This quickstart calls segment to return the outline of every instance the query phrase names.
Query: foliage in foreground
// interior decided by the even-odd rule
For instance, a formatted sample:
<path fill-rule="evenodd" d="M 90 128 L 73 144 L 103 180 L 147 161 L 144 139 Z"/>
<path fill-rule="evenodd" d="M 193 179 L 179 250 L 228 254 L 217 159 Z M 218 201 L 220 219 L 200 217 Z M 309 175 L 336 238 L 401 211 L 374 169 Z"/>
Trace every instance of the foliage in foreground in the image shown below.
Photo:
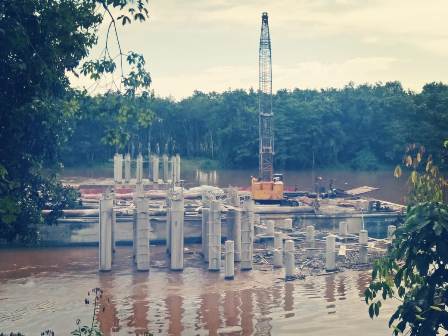
<path fill-rule="evenodd" d="M 416 155 L 407 154 L 405 158 L 406 165 L 414 168 L 410 176 L 411 191 L 409 199 L 410 203 L 404 224 L 398 229 L 387 256 L 375 262 L 372 273 L 372 280 L 365 292 L 365 300 L 369 305 L 369 313 L 370 317 L 378 316 L 383 300 L 394 298 L 400 302 L 396 310 L 389 320 L 389 327 L 393 327 L 394 334 L 404 333 L 417 336 L 427 336 L 436 335 L 443 330 L 448 330 L 448 205 L 445 198 L 447 182 L 440 174 L 429 158 L 422 173 L 417 172 L 424 150 L 420 147 L 413 146 L 408 148 L 408 152 L 412 152 Z M 395 175 L 399 175 L 398 167 Z"/>
<path fill-rule="evenodd" d="M 71 134 L 72 123 L 79 109 L 77 94 L 70 88 L 67 74 L 72 73 L 77 77 L 77 69 L 96 80 L 106 73 L 114 72 L 117 67 L 116 63 L 121 64 L 120 86 L 123 94 L 130 99 L 139 95 L 138 88 L 147 89 L 152 81 L 144 68 L 143 56 L 133 53 L 124 53 L 121 49 L 117 31 L 117 23 L 127 24 L 133 21 L 143 21 L 148 17 L 147 0 L 130 1 L 122 0 L 63 0 L 57 1 L 35 0 L 16 1 L 0 1 L 0 152 L 0 241 L 34 242 L 37 237 L 37 226 L 44 222 L 52 223 L 64 207 L 73 205 L 76 196 L 73 191 L 58 184 L 55 174 L 60 166 L 60 149 Z M 105 47 L 100 59 L 84 61 L 89 55 L 90 49 L 97 43 L 99 27 L 103 23 L 108 25 Z M 119 50 L 119 55 L 112 55 L 108 46 L 113 35 Z M 46 219 L 42 215 L 42 211 L 45 207 L 53 211 Z M 129 72 L 124 76 L 122 62 L 129 63 Z"/>

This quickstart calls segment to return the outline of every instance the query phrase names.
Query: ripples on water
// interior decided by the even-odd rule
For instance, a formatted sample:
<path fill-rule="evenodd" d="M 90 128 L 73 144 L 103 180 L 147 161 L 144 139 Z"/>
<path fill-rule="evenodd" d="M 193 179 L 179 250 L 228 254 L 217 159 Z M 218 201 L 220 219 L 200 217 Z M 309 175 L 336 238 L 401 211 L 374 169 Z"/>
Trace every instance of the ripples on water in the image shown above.
<path fill-rule="evenodd" d="M 377 320 L 370 321 L 363 298 L 363 292 L 369 279 L 368 272 L 348 272 L 327 276 L 318 276 L 287 283 L 279 279 L 283 271 L 256 271 L 237 273 L 235 281 L 224 281 L 222 274 L 209 272 L 200 268 L 187 266 L 182 273 L 168 272 L 156 267 L 148 274 L 133 271 L 131 265 L 131 248 L 119 248 L 116 255 L 112 273 L 97 274 L 97 248 L 66 248 L 60 249 L 17 250 L 0 251 L 0 331 L 21 331 L 32 336 L 47 328 L 52 328 L 59 335 L 66 335 L 73 329 L 77 318 L 88 324 L 92 306 L 84 305 L 84 298 L 89 289 L 98 286 L 104 290 L 102 305 L 106 308 L 97 315 L 105 335 L 143 334 L 147 331 L 156 334 L 215 335 L 219 334 L 232 335 L 361 335 L 388 335 L 387 316 L 391 314 L 391 307 L 387 304 Z M 161 254 L 162 247 L 151 247 L 153 255 Z"/>

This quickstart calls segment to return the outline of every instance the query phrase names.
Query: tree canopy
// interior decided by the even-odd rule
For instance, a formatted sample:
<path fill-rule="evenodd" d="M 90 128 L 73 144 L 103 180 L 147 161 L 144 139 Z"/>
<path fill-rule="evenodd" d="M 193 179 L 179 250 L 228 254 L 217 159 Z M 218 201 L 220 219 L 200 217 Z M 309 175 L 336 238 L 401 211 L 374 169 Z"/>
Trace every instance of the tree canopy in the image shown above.
<path fill-rule="evenodd" d="M 118 42 L 117 24 L 144 20 L 148 15 L 146 1 L 104 0 L 64 0 L 56 1 L 34 0 L 0 1 L 0 210 L 0 239 L 13 240 L 35 240 L 37 231 L 34 226 L 45 221 L 52 222 L 57 213 L 76 199 L 75 193 L 57 182 L 55 173 L 60 164 L 60 148 L 71 134 L 72 122 L 81 104 L 76 93 L 70 88 L 67 72 L 76 73 L 78 68 L 95 79 L 108 72 L 116 70 L 115 59 L 130 63 L 130 72 L 121 75 L 124 96 L 136 97 L 138 87 L 148 88 L 151 76 L 144 70 L 144 60 L 140 55 L 121 51 L 116 59 L 106 48 L 99 60 L 82 63 L 89 54 L 90 49 L 97 41 L 98 28 L 100 24 L 109 22 L 109 30 L 113 28 Z M 49 216 L 43 219 L 41 212 L 44 207 L 55 211 Z M 118 13 L 117 17 L 112 16 L 111 8 Z"/>
<path fill-rule="evenodd" d="M 422 143 L 437 161 L 441 157 L 440 140 L 448 137 L 448 86 L 440 83 L 426 84 L 420 94 L 404 90 L 398 81 L 383 84 L 354 86 L 350 84 L 341 89 L 311 90 L 279 90 L 273 97 L 276 168 L 281 169 L 305 169 L 313 166 L 313 158 L 316 167 L 328 167 L 340 165 L 357 169 L 375 169 L 383 165 L 392 165 L 401 160 L 406 144 L 416 142 Z M 145 153 L 149 147 L 154 152 L 180 153 L 184 157 L 202 157 L 218 160 L 221 166 L 234 167 L 255 167 L 258 163 L 258 110 L 257 93 L 253 90 L 234 90 L 221 93 L 210 93 L 196 92 L 190 97 L 177 101 L 167 98 L 149 96 L 139 101 L 139 112 L 122 120 L 115 117 L 122 115 L 120 104 L 115 104 L 121 97 L 109 94 L 81 97 L 80 122 L 74 126 L 74 134 L 65 148 L 64 163 L 73 164 L 79 161 L 76 155 L 81 155 L 82 161 L 93 163 L 110 159 L 118 142 L 123 150 L 140 147 Z M 111 122 L 130 131 L 130 135 L 110 141 Z M 151 122 L 142 123 L 142 117 L 146 115 L 145 119 Z"/>

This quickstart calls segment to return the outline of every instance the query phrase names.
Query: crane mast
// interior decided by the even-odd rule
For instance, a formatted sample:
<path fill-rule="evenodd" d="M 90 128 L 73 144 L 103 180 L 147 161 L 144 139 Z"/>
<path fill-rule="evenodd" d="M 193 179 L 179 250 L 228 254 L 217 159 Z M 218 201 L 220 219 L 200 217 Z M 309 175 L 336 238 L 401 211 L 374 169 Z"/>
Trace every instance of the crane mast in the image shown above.
<path fill-rule="evenodd" d="M 272 72 L 271 49 L 271 44 L 268 21 L 268 14 L 264 11 L 262 14 L 262 21 L 259 50 L 259 112 L 259 176 L 262 181 L 272 181 L 273 175 L 273 161 L 274 151 L 273 128 L 272 95 Z"/>
<path fill-rule="evenodd" d="M 262 21 L 259 50 L 259 88 L 258 92 L 259 114 L 259 178 L 251 177 L 251 196 L 254 201 L 259 204 L 270 204 L 293 205 L 298 202 L 291 202 L 285 197 L 284 192 L 283 178 L 282 174 L 273 174 L 273 168 L 274 148 L 273 125 L 272 98 L 272 75 L 271 44 L 268 20 L 268 13 L 262 12 Z"/>

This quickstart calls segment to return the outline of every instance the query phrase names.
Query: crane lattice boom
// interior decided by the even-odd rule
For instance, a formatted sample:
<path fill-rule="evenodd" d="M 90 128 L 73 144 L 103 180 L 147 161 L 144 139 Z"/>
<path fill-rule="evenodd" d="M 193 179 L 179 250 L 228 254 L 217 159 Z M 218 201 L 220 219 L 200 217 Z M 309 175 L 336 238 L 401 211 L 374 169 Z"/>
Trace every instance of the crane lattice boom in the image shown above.
<path fill-rule="evenodd" d="M 273 176 L 273 161 L 274 151 L 273 128 L 272 95 L 272 72 L 271 49 L 271 44 L 268 21 L 268 15 L 265 11 L 262 15 L 262 21 L 259 51 L 259 148 L 259 166 L 260 172 L 259 174 L 262 181 L 271 181 Z"/>

